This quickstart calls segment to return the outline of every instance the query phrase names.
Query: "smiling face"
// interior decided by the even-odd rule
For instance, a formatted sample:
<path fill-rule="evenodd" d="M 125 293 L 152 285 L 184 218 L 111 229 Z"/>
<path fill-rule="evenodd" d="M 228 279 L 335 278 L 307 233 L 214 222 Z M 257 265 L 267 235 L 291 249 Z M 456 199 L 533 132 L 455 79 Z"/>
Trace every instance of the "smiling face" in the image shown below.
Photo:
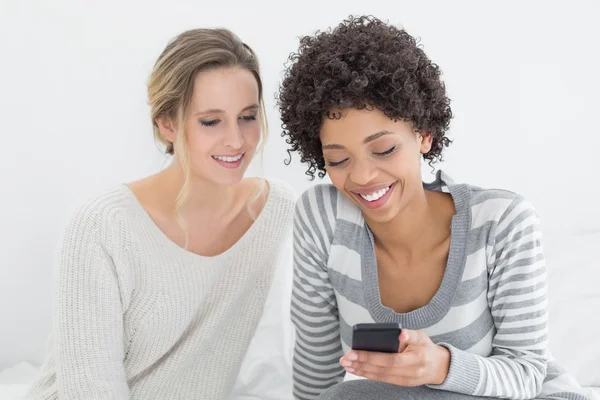
<path fill-rule="evenodd" d="M 404 121 L 393 121 L 379 110 L 376 108 L 359 110 L 355 109 L 331 110 L 335 113 L 341 111 L 341 119 L 325 119 L 320 131 L 320 136 L 327 173 L 335 187 L 359 207 L 367 219 L 381 223 L 390 221 L 418 194 L 423 192 L 421 173 L 421 155 L 429 151 L 431 147 L 431 135 L 422 135 L 414 132 L 412 123 Z"/>
<path fill-rule="evenodd" d="M 193 174 L 220 184 L 234 184 L 241 180 L 253 157 L 260 138 L 259 109 L 259 91 L 257 81 L 250 71 L 240 68 L 220 68 L 199 73 L 195 78 L 193 94 L 188 112 L 186 126 L 191 168 Z"/>
<path fill-rule="evenodd" d="M 186 133 L 185 137 L 177 135 L 174 124 L 164 120 L 160 125 L 164 136 L 175 143 L 180 140 L 187 140 L 187 154 L 192 176 L 219 185 L 229 185 L 237 183 L 241 180 L 255 153 L 261 133 L 259 106 L 259 90 L 257 80 L 251 72 L 241 67 L 211 69 L 198 73 L 195 78 L 191 100 L 186 113 L 185 125 Z"/>

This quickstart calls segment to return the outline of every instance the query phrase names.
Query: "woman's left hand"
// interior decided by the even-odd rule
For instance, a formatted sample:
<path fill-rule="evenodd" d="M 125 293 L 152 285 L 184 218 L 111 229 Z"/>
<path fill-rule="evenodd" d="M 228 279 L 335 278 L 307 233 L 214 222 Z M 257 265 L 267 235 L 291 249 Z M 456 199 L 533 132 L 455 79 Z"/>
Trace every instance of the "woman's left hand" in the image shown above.
<path fill-rule="evenodd" d="M 369 379 L 404 386 L 418 386 L 430 384 L 443 384 L 448 374 L 450 362 L 450 353 L 448 349 L 434 344 L 426 333 L 422 331 L 403 329 L 400 335 L 400 348 L 398 353 L 384 353 L 352 350 L 340 359 L 340 363 L 349 373 Z"/>

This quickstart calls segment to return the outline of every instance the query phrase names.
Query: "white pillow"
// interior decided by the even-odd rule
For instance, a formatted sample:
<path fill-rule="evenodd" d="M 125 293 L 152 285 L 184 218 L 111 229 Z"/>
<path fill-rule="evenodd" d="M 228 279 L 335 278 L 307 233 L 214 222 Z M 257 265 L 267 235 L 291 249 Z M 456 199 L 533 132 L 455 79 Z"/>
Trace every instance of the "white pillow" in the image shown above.
<path fill-rule="evenodd" d="M 600 248 L 600 231 L 587 234 L 561 238 L 545 245 L 545 250 L 548 272 L 549 328 L 549 343 L 551 353 L 560 365 L 573 375 L 582 386 L 600 386 L 600 314 L 600 258 L 597 253 Z"/>
<path fill-rule="evenodd" d="M 0 399 L 5 400 L 19 400 L 23 399 L 29 387 L 38 374 L 38 369 L 30 364 L 25 362 L 22 362 L 4 370 L 0 371 Z"/>
<path fill-rule="evenodd" d="M 240 369 L 239 375 L 230 397 L 231 400 L 291 400 L 293 391 L 292 374 L 292 366 L 294 331 L 290 316 L 290 310 L 293 273 L 293 248 L 290 229 L 290 236 L 284 245 L 275 269 L 272 285 L 265 306 L 264 311 L 256 332 L 250 343 Z"/>

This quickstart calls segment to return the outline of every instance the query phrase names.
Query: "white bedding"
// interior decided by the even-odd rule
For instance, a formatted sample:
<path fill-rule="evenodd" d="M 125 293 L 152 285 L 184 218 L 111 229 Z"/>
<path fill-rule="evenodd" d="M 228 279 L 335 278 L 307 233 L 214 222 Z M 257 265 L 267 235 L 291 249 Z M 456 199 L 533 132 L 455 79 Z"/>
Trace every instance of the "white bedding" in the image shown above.
<path fill-rule="evenodd" d="M 600 241 L 600 231 L 582 235 L 565 237 L 548 243 L 545 248 L 548 269 L 549 317 L 549 346 L 552 354 L 559 364 L 575 377 L 582 386 L 600 387 L 600 318 L 598 312 L 600 308 L 600 259 L 597 252 Z"/>
<path fill-rule="evenodd" d="M 7 369 L 0 372 L 0 400 L 22 400 L 30 383 L 34 380 L 38 370 L 30 364 L 26 363 L 21 363 L 13 367 Z M 600 387 L 594 387 L 589 389 L 595 394 L 596 399 L 600 399 Z M 241 400 L 243 398 L 237 397 Z"/>
<path fill-rule="evenodd" d="M 21 400 L 25 394 L 30 383 L 34 380 L 37 373 L 37 368 L 26 362 L 23 362 L 0 372 L 0 400 Z"/>
<path fill-rule="evenodd" d="M 600 261 L 596 250 L 600 242 L 600 231 L 585 235 L 562 238 L 547 242 L 546 253 L 548 269 L 550 325 L 550 350 L 559 363 L 585 387 L 590 387 L 590 394 L 595 393 L 596 399 L 600 400 L 600 340 L 600 319 L 594 310 L 600 309 Z M 256 337 L 251 343 L 234 391 L 234 400 L 276 399 L 281 400 L 289 399 L 291 391 L 291 361 L 293 333 L 289 319 L 289 300 L 291 288 L 291 243 L 288 243 L 288 251 L 277 269 L 277 275 L 266 306 L 272 311 L 264 313 L 270 318 L 263 318 L 259 325 Z M 37 368 L 24 362 L 0 372 L 0 400 L 21 400 L 29 385 L 37 375 Z M 287 348 L 284 353 L 275 349 Z"/>

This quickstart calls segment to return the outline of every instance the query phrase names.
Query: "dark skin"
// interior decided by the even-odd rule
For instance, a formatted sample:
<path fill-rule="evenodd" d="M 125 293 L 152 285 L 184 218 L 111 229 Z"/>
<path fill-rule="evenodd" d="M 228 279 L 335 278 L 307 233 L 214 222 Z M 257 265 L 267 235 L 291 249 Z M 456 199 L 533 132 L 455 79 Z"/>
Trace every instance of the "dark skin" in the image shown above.
<path fill-rule="evenodd" d="M 375 236 L 375 250 L 377 261 L 379 284 L 382 304 L 399 313 L 407 313 L 427 305 L 439 288 L 443 278 L 450 248 L 451 220 L 454 209 L 452 200 L 448 199 L 449 195 L 430 191 L 424 191 L 429 212 L 422 216 L 422 231 L 416 234 L 406 242 L 392 234 L 394 223 L 385 224 L 381 225 L 374 223 L 374 228 L 369 224 Z M 394 220 L 401 219 L 400 213 Z"/>
<path fill-rule="evenodd" d="M 424 190 L 421 175 L 421 157 L 431 149 L 431 135 L 415 131 L 412 124 L 406 121 L 393 121 L 376 108 L 363 110 L 349 109 L 332 111 L 341 113 L 341 119 L 325 119 L 320 132 L 327 172 L 334 186 L 358 206 L 374 236 L 381 298 L 382 304 L 401 313 L 409 312 L 427 305 L 439 288 L 444 275 L 450 247 L 451 223 L 455 210 L 450 194 Z M 351 351 L 339 360 L 348 372 L 371 379 L 406 386 L 443 383 L 448 373 L 450 356 L 448 350 L 433 343 L 425 332 L 403 329 L 400 339 L 401 347 L 398 354 Z"/>

